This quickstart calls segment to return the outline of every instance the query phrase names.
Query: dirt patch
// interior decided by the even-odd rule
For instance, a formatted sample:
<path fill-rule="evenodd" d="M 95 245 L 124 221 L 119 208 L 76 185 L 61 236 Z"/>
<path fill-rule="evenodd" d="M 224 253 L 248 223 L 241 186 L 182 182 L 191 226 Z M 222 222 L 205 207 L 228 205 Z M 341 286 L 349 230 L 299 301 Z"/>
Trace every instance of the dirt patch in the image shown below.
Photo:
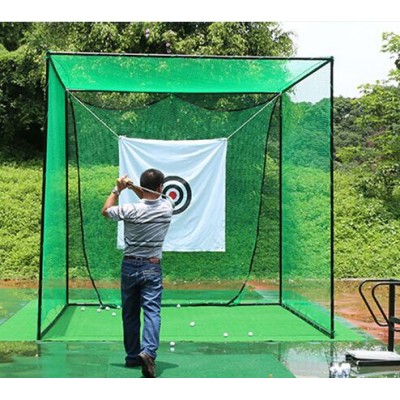
<path fill-rule="evenodd" d="M 358 289 L 361 281 L 340 281 L 335 284 L 335 314 L 344 318 L 356 326 L 365 331 L 385 344 L 388 344 L 388 328 L 379 326 L 375 321 L 362 298 Z M 383 324 L 387 324 L 386 323 L 374 302 L 367 287 L 364 294 L 378 321 Z M 387 290 L 384 287 L 376 293 L 376 297 L 384 312 L 387 314 L 388 307 Z M 395 312 L 396 316 L 400 315 L 400 293 L 397 293 L 396 302 L 397 304 Z M 398 331 L 395 335 L 395 343 L 400 345 L 400 334 Z M 396 328 L 400 328 L 398 325 Z"/>
<path fill-rule="evenodd" d="M 40 286 L 36 280 L 22 280 L 24 281 L 18 280 L 0 280 L 0 288 L 13 288 L 32 289 L 36 289 Z"/>

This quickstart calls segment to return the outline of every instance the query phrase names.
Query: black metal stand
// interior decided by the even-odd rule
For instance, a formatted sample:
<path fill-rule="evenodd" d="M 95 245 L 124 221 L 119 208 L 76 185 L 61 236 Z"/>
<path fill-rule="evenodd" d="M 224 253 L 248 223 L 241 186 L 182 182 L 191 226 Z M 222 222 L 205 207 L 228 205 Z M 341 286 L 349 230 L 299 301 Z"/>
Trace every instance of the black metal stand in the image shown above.
<path fill-rule="evenodd" d="M 388 328 L 388 351 L 350 351 L 346 353 L 346 360 L 352 364 L 358 366 L 400 366 L 400 355 L 394 352 L 394 344 L 395 332 L 400 332 L 400 329 L 396 329 L 396 324 L 400 324 L 400 318 L 395 316 L 396 304 L 396 287 L 400 285 L 400 280 L 389 279 L 385 280 L 379 279 L 370 279 L 362 282 L 359 288 L 359 292 L 371 315 L 377 325 Z M 374 284 L 371 290 L 372 297 L 381 315 L 385 322 L 379 321 L 371 307 L 363 291 L 366 284 L 370 283 Z M 377 297 L 376 293 L 376 289 L 382 286 L 386 286 L 388 289 L 388 311 L 386 314 Z"/>

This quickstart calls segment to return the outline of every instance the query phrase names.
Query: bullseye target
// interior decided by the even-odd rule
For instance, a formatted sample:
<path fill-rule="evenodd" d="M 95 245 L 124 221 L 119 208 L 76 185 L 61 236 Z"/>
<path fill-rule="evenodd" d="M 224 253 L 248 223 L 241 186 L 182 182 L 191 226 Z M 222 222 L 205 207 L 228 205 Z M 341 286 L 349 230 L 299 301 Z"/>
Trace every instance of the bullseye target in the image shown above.
<path fill-rule="evenodd" d="M 165 178 L 163 191 L 161 192 L 165 195 L 169 197 L 173 200 L 175 204 L 175 208 L 173 212 L 173 216 L 179 214 L 186 210 L 189 206 L 191 202 L 192 198 L 192 191 L 190 186 L 188 182 L 182 178 L 177 176 L 169 176 Z"/>

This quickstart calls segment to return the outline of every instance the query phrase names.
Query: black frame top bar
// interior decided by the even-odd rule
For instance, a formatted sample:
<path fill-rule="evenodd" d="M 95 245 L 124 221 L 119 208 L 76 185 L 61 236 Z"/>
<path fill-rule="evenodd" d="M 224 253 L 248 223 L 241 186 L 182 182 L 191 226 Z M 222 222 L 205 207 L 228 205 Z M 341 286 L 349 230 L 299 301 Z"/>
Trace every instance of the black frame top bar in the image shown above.
<path fill-rule="evenodd" d="M 117 53 L 95 52 L 79 52 L 47 51 L 47 56 L 58 55 L 65 55 L 88 56 L 101 56 L 124 57 L 138 57 L 161 58 L 184 58 L 207 59 L 221 59 L 244 60 L 277 60 L 310 61 L 314 60 L 325 61 L 332 61 L 334 57 L 285 57 L 263 56 L 236 56 L 214 55 L 196 55 L 174 54 L 157 54 L 135 53 Z"/>

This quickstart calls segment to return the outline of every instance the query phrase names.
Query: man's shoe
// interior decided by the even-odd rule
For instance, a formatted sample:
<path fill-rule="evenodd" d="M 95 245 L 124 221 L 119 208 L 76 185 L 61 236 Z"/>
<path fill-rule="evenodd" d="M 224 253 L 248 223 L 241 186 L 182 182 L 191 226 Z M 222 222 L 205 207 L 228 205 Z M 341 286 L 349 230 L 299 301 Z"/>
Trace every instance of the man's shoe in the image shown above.
<path fill-rule="evenodd" d="M 125 361 L 125 367 L 130 368 L 132 368 L 142 366 L 142 364 L 141 359 L 137 356 L 136 358 L 130 359 Z"/>
<path fill-rule="evenodd" d="M 155 362 L 153 358 L 147 354 L 145 353 L 140 353 L 138 356 L 141 361 L 142 365 L 142 371 L 143 375 L 147 378 L 154 378 L 156 377 L 155 370 Z"/>

